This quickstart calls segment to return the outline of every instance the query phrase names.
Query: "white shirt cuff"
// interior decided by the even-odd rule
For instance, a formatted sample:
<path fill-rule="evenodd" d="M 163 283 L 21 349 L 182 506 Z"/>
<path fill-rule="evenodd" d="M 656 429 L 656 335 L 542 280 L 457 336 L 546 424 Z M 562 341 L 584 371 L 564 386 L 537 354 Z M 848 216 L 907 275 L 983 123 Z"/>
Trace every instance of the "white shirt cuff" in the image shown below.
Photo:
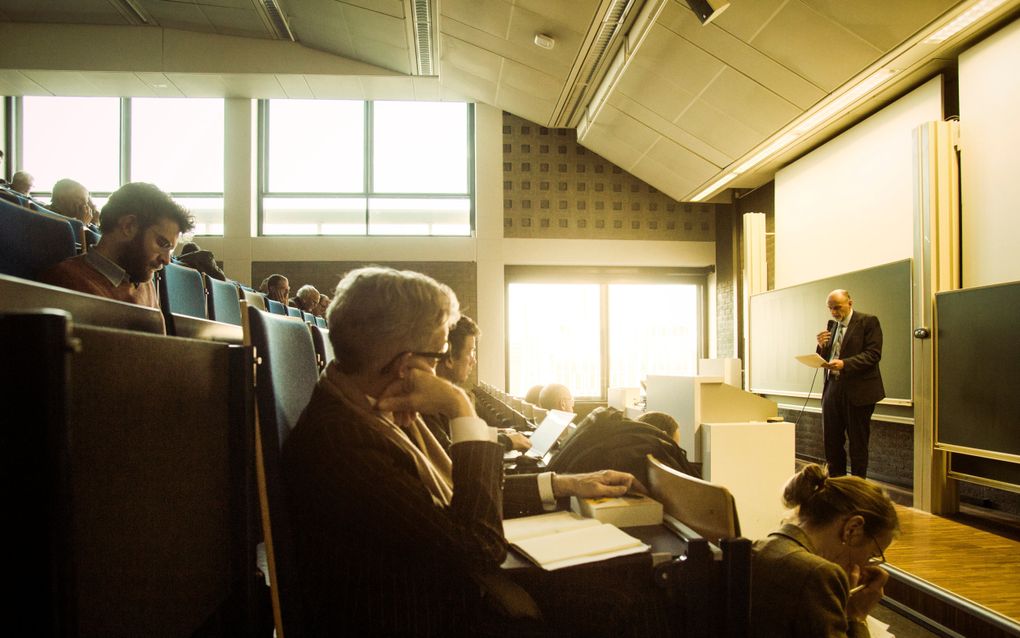
<path fill-rule="evenodd" d="M 497 432 L 495 428 L 491 428 L 484 420 L 478 417 L 466 416 L 451 419 L 450 423 L 451 433 L 451 444 L 454 444 L 465 441 L 485 441 L 497 443 Z"/>
<path fill-rule="evenodd" d="M 553 511 L 557 505 L 553 490 L 552 483 L 553 472 L 544 472 L 537 475 L 537 480 L 539 492 L 544 511 Z"/>

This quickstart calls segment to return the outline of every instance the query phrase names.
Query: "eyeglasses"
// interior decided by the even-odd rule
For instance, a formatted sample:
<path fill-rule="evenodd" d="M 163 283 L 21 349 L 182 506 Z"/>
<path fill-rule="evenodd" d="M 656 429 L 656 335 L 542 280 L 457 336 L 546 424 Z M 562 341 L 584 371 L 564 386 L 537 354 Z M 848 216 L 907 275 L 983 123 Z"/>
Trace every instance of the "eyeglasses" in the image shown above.
<path fill-rule="evenodd" d="M 396 355 L 380 370 L 380 374 L 386 374 L 390 373 L 394 365 L 402 356 L 407 355 L 417 356 L 425 358 L 433 359 L 437 362 L 448 355 L 450 348 L 449 342 L 445 342 L 442 352 L 408 351 L 401 352 Z"/>
<path fill-rule="evenodd" d="M 868 565 L 877 566 L 885 564 L 887 562 L 883 550 L 875 537 L 869 534 L 870 537 L 878 551 L 878 555 L 874 555 L 869 558 L 867 562 Z"/>

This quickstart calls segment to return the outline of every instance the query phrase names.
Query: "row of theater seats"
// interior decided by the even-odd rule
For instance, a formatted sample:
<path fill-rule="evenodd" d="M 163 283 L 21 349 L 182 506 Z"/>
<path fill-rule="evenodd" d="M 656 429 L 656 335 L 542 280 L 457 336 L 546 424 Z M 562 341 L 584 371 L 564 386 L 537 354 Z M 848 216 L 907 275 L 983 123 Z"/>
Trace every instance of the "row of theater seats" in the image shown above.
<path fill-rule="evenodd" d="M 545 417 L 547 413 L 545 409 L 530 403 L 525 400 L 508 394 L 486 382 L 479 382 L 475 388 L 476 408 L 480 417 L 486 421 L 490 426 L 502 428 L 512 428 L 518 431 L 526 431 L 534 429 Z"/>
<path fill-rule="evenodd" d="M 238 304 L 241 326 L 192 317 L 220 328 L 197 331 L 187 339 L 167 334 L 161 312 L 0 274 L 0 338 L 6 346 L 0 386 L 10 413 L 23 415 L 5 424 L 0 454 L 2 493 L 12 533 L 6 574 L 16 593 L 3 599 L 0 610 L 12 635 L 92 636 L 271 636 L 274 623 L 267 611 L 270 594 L 257 567 L 258 545 L 272 535 L 282 542 L 270 556 L 276 592 L 287 590 L 289 544 L 277 460 L 280 446 L 306 404 L 320 372 L 332 357 L 327 330 L 290 316 L 274 314 L 243 301 Z"/>
<path fill-rule="evenodd" d="M 244 300 L 251 306 L 277 314 L 302 319 L 308 324 L 326 328 L 326 323 L 324 318 L 278 302 L 235 282 L 217 280 L 191 268 L 171 263 L 157 273 L 157 286 L 159 290 L 161 307 L 167 320 L 168 333 L 187 337 L 189 332 L 189 319 L 209 320 L 242 326 L 240 301 Z M 183 326 L 178 329 L 178 322 Z"/>

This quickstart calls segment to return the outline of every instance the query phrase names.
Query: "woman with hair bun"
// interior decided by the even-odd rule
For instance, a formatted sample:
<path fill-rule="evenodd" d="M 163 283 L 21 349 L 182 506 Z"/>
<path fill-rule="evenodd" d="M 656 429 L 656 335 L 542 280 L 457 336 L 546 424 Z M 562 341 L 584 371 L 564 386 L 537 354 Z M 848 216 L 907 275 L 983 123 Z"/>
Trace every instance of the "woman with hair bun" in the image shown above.
<path fill-rule="evenodd" d="M 876 484 L 855 476 L 829 477 L 825 468 L 811 463 L 791 478 L 784 489 L 783 498 L 787 507 L 796 508 L 794 521 L 756 542 L 753 549 L 751 623 L 753 637 L 832 638 L 838 637 L 867 638 L 869 634 L 865 621 L 869 612 L 881 599 L 888 574 L 878 566 L 885 562 L 884 553 L 898 531 L 898 517 L 889 495 Z"/>

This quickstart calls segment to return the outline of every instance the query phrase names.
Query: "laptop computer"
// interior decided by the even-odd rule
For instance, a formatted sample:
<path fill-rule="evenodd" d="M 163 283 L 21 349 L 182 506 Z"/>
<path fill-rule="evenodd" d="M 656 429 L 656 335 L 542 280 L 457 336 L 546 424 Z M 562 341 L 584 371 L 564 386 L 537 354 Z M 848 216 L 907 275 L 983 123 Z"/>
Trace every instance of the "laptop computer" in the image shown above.
<path fill-rule="evenodd" d="M 530 436 L 532 447 L 516 458 L 518 462 L 543 466 L 551 459 L 552 451 L 556 444 L 575 417 L 575 413 L 556 410 L 549 410 L 542 422 Z"/>

